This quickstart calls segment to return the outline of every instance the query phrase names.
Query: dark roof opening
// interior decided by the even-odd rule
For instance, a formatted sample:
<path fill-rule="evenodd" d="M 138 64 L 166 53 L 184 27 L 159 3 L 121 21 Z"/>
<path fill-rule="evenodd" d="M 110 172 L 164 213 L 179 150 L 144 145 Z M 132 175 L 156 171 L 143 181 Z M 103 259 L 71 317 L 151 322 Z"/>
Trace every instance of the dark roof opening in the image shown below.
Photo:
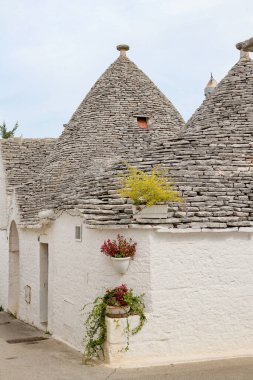
<path fill-rule="evenodd" d="M 143 116 L 144 117 L 141 117 L 137 116 L 137 123 L 139 128 L 146 129 L 148 128 L 148 118 Z"/>

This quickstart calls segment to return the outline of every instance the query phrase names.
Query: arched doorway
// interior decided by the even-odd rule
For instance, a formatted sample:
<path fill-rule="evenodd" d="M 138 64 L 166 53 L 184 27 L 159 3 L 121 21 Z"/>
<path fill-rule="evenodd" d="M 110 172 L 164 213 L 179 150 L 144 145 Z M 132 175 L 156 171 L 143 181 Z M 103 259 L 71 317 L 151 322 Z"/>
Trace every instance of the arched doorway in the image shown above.
<path fill-rule="evenodd" d="M 19 299 L 19 292 L 20 288 L 19 281 L 19 237 L 17 228 L 16 224 L 13 220 L 10 227 L 9 240 L 9 286 L 8 305 L 9 311 L 16 316 L 18 315 Z"/>

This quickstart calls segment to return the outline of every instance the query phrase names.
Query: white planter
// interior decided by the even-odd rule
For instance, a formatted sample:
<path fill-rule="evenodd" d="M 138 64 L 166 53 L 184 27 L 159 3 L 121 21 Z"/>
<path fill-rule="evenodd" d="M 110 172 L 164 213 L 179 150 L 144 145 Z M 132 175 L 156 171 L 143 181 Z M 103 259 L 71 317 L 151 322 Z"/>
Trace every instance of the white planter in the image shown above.
<path fill-rule="evenodd" d="M 138 220 L 153 219 L 166 219 L 167 217 L 168 211 L 168 207 L 167 203 L 162 205 L 155 205 L 148 207 L 142 205 L 139 207 L 133 206 L 133 218 L 138 221 Z"/>
<path fill-rule="evenodd" d="M 129 266 L 129 265 L 131 258 L 129 257 L 121 258 L 117 258 L 111 257 L 112 263 L 116 271 L 121 274 L 125 274 Z"/>
<path fill-rule="evenodd" d="M 130 306 L 108 306 L 110 305 L 106 306 L 106 314 L 111 316 L 115 315 L 115 316 L 119 315 L 123 315 L 128 313 L 130 310 Z"/>

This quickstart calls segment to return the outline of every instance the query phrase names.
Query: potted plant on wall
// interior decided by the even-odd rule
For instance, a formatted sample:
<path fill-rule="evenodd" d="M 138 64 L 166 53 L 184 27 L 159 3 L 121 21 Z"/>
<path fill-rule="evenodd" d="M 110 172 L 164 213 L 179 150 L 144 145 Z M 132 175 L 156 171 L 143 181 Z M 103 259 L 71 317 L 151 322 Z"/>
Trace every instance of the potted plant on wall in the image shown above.
<path fill-rule="evenodd" d="M 103 254 L 110 257 L 114 267 L 118 273 L 122 274 L 126 273 L 129 266 L 130 260 L 133 259 L 136 252 L 137 243 L 130 238 L 129 241 L 122 235 L 118 234 L 117 239 L 111 240 L 105 240 L 100 249 Z"/>
<path fill-rule="evenodd" d="M 163 203 L 169 202 L 173 202 L 182 203 L 182 199 L 179 192 L 175 188 L 173 181 L 169 178 L 167 170 L 160 167 L 156 167 L 150 172 L 145 172 L 135 167 L 130 166 L 126 163 L 128 172 L 122 179 L 122 187 L 119 191 L 119 194 L 124 197 L 130 198 L 133 202 L 133 204 L 137 211 L 141 211 L 142 209 L 151 207 L 151 206 Z"/>
<path fill-rule="evenodd" d="M 127 328 L 125 332 L 127 336 L 127 344 L 124 350 L 129 350 L 129 337 L 138 333 L 142 328 L 146 320 L 146 317 L 144 311 L 145 307 L 144 302 L 144 293 L 139 295 L 135 295 L 132 289 L 128 289 L 127 285 L 123 284 L 112 289 L 107 289 L 104 295 L 96 298 L 93 302 L 91 311 L 89 312 L 84 324 L 86 329 L 84 339 L 85 350 L 84 355 L 84 361 L 86 364 L 90 360 L 96 358 L 104 358 L 104 345 L 107 335 L 106 316 L 114 318 L 125 317 L 132 315 L 139 315 L 139 322 L 132 330 L 129 323 L 127 323 Z M 86 305 L 82 308 L 84 309 L 89 305 Z"/>
<path fill-rule="evenodd" d="M 118 317 L 123 315 L 127 315 L 129 313 L 130 309 L 129 303 L 125 300 L 125 296 L 129 293 L 127 286 L 124 284 L 121 285 L 112 289 L 107 289 L 106 293 L 105 298 L 107 304 L 106 309 L 106 315 L 112 317 Z"/>

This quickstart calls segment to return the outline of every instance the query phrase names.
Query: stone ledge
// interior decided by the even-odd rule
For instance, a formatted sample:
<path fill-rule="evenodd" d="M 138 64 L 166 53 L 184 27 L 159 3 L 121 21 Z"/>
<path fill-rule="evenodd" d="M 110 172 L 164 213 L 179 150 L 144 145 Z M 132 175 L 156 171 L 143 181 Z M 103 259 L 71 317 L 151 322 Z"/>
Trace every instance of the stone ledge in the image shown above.
<path fill-rule="evenodd" d="M 217 233 L 242 232 L 244 232 L 253 233 L 253 227 L 242 227 L 220 228 L 180 228 L 182 229 L 176 228 L 167 228 L 162 226 L 156 225 L 142 225 L 136 224 L 126 225 L 122 225 L 118 224 L 120 225 L 85 225 L 86 228 L 93 229 L 100 229 L 104 230 L 109 229 L 145 229 L 154 230 L 158 232 L 159 233 L 182 234 L 189 233 L 204 233 L 208 232 Z"/>
<path fill-rule="evenodd" d="M 195 229 L 191 228 L 181 229 L 175 229 L 177 228 L 171 229 L 161 228 L 157 229 L 157 232 L 160 233 L 182 234 L 185 233 L 200 233 L 200 232 L 204 233 L 208 232 L 217 233 L 221 233 L 238 232 L 242 232 L 253 233 L 253 227 L 233 227 L 231 228 L 219 228 L 221 229 L 213 228 L 201 228 Z"/>
<path fill-rule="evenodd" d="M 113 225 L 89 225 L 85 224 L 85 227 L 89 229 L 99 229 L 103 230 L 110 229 L 125 229 L 129 228 L 129 225 L 119 225 L 121 224 Z"/>
<path fill-rule="evenodd" d="M 248 232 L 253 233 L 253 227 L 239 227 L 239 232 Z"/>
<path fill-rule="evenodd" d="M 197 233 L 202 232 L 201 229 L 202 228 L 193 228 L 177 229 L 178 228 L 170 229 L 164 228 L 160 228 L 156 230 L 158 231 L 156 232 L 161 233 L 169 233 L 173 234 L 182 233 Z"/>

